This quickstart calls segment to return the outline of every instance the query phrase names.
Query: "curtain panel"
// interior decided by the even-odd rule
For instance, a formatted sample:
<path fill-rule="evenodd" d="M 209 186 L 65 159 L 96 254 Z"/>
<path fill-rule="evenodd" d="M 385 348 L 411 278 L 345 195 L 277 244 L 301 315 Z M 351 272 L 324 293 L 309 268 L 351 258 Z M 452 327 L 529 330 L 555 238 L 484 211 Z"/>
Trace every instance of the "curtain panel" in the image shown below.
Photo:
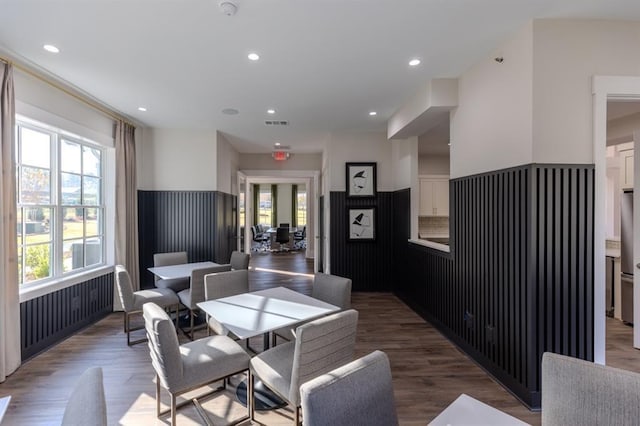
<path fill-rule="evenodd" d="M 271 206 L 272 210 L 271 221 L 271 226 L 274 227 L 278 227 L 277 201 L 278 193 L 278 187 L 276 184 L 272 184 L 271 187 Z"/>
<path fill-rule="evenodd" d="M 298 190 L 298 186 L 294 183 L 292 186 L 292 201 L 291 205 L 292 205 L 291 215 L 292 219 L 291 222 L 291 226 L 295 228 L 296 227 L 298 226 L 297 214 L 298 206 L 297 194 Z"/>
<path fill-rule="evenodd" d="M 116 156 L 116 199 L 115 222 L 116 233 L 115 238 L 115 258 L 116 264 L 121 264 L 125 266 L 131 277 L 134 290 L 140 290 L 139 276 L 138 245 L 138 218 L 137 197 L 136 164 L 135 127 L 120 120 L 116 124 L 116 136 L 115 140 Z M 117 289 L 114 290 L 114 310 L 122 310 Z"/>
<path fill-rule="evenodd" d="M 16 171 L 14 149 L 15 151 L 15 103 L 13 79 L 13 67 L 0 61 L 0 75 L 2 84 L 0 88 L 0 149 L 2 173 L 2 180 L 0 184 L 0 209 L 2 217 L 2 226 L 0 226 L 0 282 L 0 382 L 4 382 L 8 376 L 18 368 L 21 362 L 20 343 L 20 315 L 16 231 L 17 227 L 16 212 Z"/>

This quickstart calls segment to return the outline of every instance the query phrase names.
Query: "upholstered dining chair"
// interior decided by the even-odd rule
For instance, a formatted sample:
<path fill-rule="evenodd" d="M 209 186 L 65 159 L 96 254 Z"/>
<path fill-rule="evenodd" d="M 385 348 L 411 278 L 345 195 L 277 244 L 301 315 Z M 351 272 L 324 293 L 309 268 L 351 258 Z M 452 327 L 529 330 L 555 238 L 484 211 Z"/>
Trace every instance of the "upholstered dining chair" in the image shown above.
<path fill-rule="evenodd" d="M 190 279 L 190 285 L 188 289 L 180 291 L 177 295 L 181 303 L 190 311 L 190 325 L 188 331 L 182 330 L 191 340 L 193 340 L 196 327 L 195 320 L 196 314 L 199 310 L 196 304 L 205 300 L 204 283 L 204 279 L 205 275 L 218 272 L 231 271 L 231 264 L 222 264 L 224 265 L 219 265 L 196 269 L 191 272 Z"/>
<path fill-rule="evenodd" d="M 315 273 L 311 296 L 315 298 L 339 307 L 342 310 L 349 309 L 351 304 L 351 296 L 352 280 L 348 278 L 322 273 Z M 277 337 L 290 341 L 295 335 L 295 329 L 298 325 L 279 329 L 272 331 L 272 346 L 275 346 L 277 342 Z"/>
<path fill-rule="evenodd" d="M 188 258 L 186 250 L 179 252 L 157 253 L 153 255 L 154 263 L 154 267 L 184 264 L 188 263 Z M 155 286 L 159 288 L 168 288 L 177 293 L 189 287 L 189 277 L 164 279 L 155 276 Z"/>
<path fill-rule="evenodd" d="M 193 399 L 189 398 L 181 404 L 177 404 L 177 396 L 231 376 L 247 371 L 250 357 L 238 344 L 228 337 L 216 335 L 200 339 L 180 345 L 176 331 L 164 310 L 154 303 L 148 303 L 143 306 L 143 314 L 149 342 L 150 355 L 153 367 L 156 373 L 156 406 L 157 418 L 170 411 L 172 425 L 176 424 L 176 409 L 189 402 L 193 402 L 206 424 L 211 424 L 199 404 L 198 399 L 211 394 L 210 392 Z M 160 411 L 160 397 L 161 387 L 165 388 L 170 394 L 170 409 L 164 412 Z M 238 420 L 232 424 L 246 420 L 248 415 Z"/>
<path fill-rule="evenodd" d="M 84 426 L 88 425 L 103 426 L 107 426 L 107 416 L 105 396 L 103 382 L 103 375 L 102 368 L 98 367 L 90 367 L 82 373 L 70 395 L 64 412 L 61 426 Z"/>
<path fill-rule="evenodd" d="M 205 300 L 209 300 L 218 299 L 235 295 L 249 292 L 248 270 L 244 269 L 221 272 L 204 275 L 204 282 Z M 209 331 L 213 330 L 216 334 L 223 335 L 228 335 L 228 330 L 214 318 L 207 315 L 207 323 L 209 327 Z"/>
<path fill-rule="evenodd" d="M 250 256 L 248 253 L 244 253 L 237 251 L 232 251 L 230 259 L 231 270 L 235 270 L 248 269 L 250 260 Z"/>
<path fill-rule="evenodd" d="M 634 372 L 597 364 L 592 362 L 545 351 L 542 358 L 541 393 L 541 422 L 542 426 L 579 425 L 626 425 L 637 424 L 640 420 L 640 374 Z"/>
<path fill-rule="evenodd" d="M 295 340 L 269 349 L 253 357 L 250 362 L 248 393 L 250 397 L 250 416 L 254 421 L 255 398 L 253 397 L 254 383 L 256 376 L 265 385 L 295 408 L 294 425 L 298 425 L 300 421 L 300 386 L 304 383 L 351 361 L 354 355 L 358 315 L 356 310 L 346 310 L 306 323 L 297 328 Z"/>
<path fill-rule="evenodd" d="M 305 426 L 334 426 L 338 425 L 361 426 L 393 426 L 398 424 L 389 359 L 384 352 L 377 350 L 365 356 L 302 384 L 300 390 L 302 413 Z"/>
<path fill-rule="evenodd" d="M 131 316 L 141 313 L 143 304 L 149 302 L 153 302 L 166 309 L 172 307 L 175 311 L 177 327 L 178 313 L 180 302 L 173 290 L 166 288 L 158 288 L 135 291 L 134 293 L 129 273 L 123 265 L 116 265 L 115 270 L 115 278 L 117 287 L 124 312 L 124 331 L 127 336 L 127 343 L 129 346 L 146 341 L 146 337 L 132 342 L 130 336 L 132 331 L 140 330 L 145 327 L 142 326 L 131 328 L 130 320 Z"/>

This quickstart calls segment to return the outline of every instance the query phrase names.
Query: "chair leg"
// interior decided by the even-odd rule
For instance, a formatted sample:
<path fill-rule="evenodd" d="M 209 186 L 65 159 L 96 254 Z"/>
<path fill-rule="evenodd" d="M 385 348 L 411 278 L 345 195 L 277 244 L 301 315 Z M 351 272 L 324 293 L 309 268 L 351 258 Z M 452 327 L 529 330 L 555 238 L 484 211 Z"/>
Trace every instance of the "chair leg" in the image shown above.
<path fill-rule="evenodd" d="M 175 308 L 175 325 L 177 331 L 179 327 L 179 314 L 180 304 L 178 303 Z"/>
<path fill-rule="evenodd" d="M 249 417 L 252 422 L 255 420 L 255 407 L 254 384 L 254 375 L 249 370 L 247 381 L 247 405 L 249 413 Z"/>
<path fill-rule="evenodd" d="M 194 340 L 194 317 L 194 312 L 192 309 L 190 312 L 190 334 L 189 336 L 192 341 Z"/>
<path fill-rule="evenodd" d="M 177 409 L 176 404 L 176 397 L 172 392 L 171 395 L 171 425 L 174 426 L 176 425 L 176 413 Z"/>
<path fill-rule="evenodd" d="M 295 409 L 295 415 L 294 424 L 295 426 L 299 426 L 300 424 L 300 406 L 296 406 Z"/>
<path fill-rule="evenodd" d="M 124 332 L 126 333 L 127 337 L 127 345 L 130 346 L 131 346 L 130 339 L 130 331 L 129 320 L 129 316 L 127 312 L 124 312 Z"/>
<path fill-rule="evenodd" d="M 158 375 L 156 375 L 156 413 L 157 417 L 160 417 L 160 380 Z"/>
<path fill-rule="evenodd" d="M 125 333 L 126 333 L 128 329 L 127 322 L 127 314 L 124 310 L 123 312 L 123 328 Z"/>

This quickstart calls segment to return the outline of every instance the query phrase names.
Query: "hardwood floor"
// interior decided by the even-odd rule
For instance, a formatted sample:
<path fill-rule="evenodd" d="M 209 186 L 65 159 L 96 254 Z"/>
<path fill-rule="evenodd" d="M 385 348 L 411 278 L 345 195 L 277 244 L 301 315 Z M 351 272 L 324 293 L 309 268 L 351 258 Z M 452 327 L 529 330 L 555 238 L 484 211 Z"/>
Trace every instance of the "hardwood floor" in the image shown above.
<path fill-rule="evenodd" d="M 360 313 L 356 355 L 362 356 L 376 349 L 385 350 L 391 361 L 395 397 L 401 425 L 425 425 L 463 392 L 534 425 L 540 424 L 540 414 L 528 410 L 434 328 L 423 320 L 390 293 L 353 293 L 352 304 Z M 146 344 L 127 347 L 120 314 L 115 313 L 26 363 L 0 386 L 0 396 L 13 395 L 4 425 L 34 425 L 59 424 L 69 393 L 80 374 L 90 366 L 101 366 L 103 370 L 109 424 L 136 425 L 168 424 L 168 416 L 156 420 L 154 375 Z M 250 282 L 252 290 L 256 290 L 281 285 L 309 294 L 312 282 L 312 262 L 305 259 L 303 254 L 254 254 L 251 260 Z M 244 415 L 245 409 L 236 401 L 233 389 L 243 377 L 234 377 L 231 388 L 201 403 L 214 424 L 225 424 Z M 291 425 L 293 412 L 289 409 L 257 413 L 257 421 L 267 425 Z M 182 425 L 201 424 L 201 419 L 191 403 L 178 411 L 178 423 Z M 640 366 L 638 352 L 631 350 L 629 354 L 617 357 L 609 354 L 610 361 L 619 358 L 621 363 L 634 364 Z M 623 341 L 631 328 L 623 325 L 612 339 Z M 261 337 L 250 342 L 255 349 L 261 347 Z M 611 352 L 622 353 L 613 343 Z M 163 404 L 168 402 L 167 394 L 163 393 Z M 180 341 L 187 341 L 181 334 Z"/>

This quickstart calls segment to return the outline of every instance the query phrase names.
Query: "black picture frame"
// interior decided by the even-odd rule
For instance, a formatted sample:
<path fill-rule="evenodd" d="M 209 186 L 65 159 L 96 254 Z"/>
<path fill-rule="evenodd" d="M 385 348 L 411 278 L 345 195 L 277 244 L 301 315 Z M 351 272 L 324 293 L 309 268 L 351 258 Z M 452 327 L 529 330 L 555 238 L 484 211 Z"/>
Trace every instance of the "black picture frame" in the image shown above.
<path fill-rule="evenodd" d="M 352 242 L 371 242 L 376 240 L 376 207 L 351 207 L 347 209 L 347 241 Z"/>
<path fill-rule="evenodd" d="M 345 188 L 347 198 L 372 198 L 377 196 L 377 180 L 376 171 L 377 163 L 373 162 L 347 162 L 345 170 Z"/>

